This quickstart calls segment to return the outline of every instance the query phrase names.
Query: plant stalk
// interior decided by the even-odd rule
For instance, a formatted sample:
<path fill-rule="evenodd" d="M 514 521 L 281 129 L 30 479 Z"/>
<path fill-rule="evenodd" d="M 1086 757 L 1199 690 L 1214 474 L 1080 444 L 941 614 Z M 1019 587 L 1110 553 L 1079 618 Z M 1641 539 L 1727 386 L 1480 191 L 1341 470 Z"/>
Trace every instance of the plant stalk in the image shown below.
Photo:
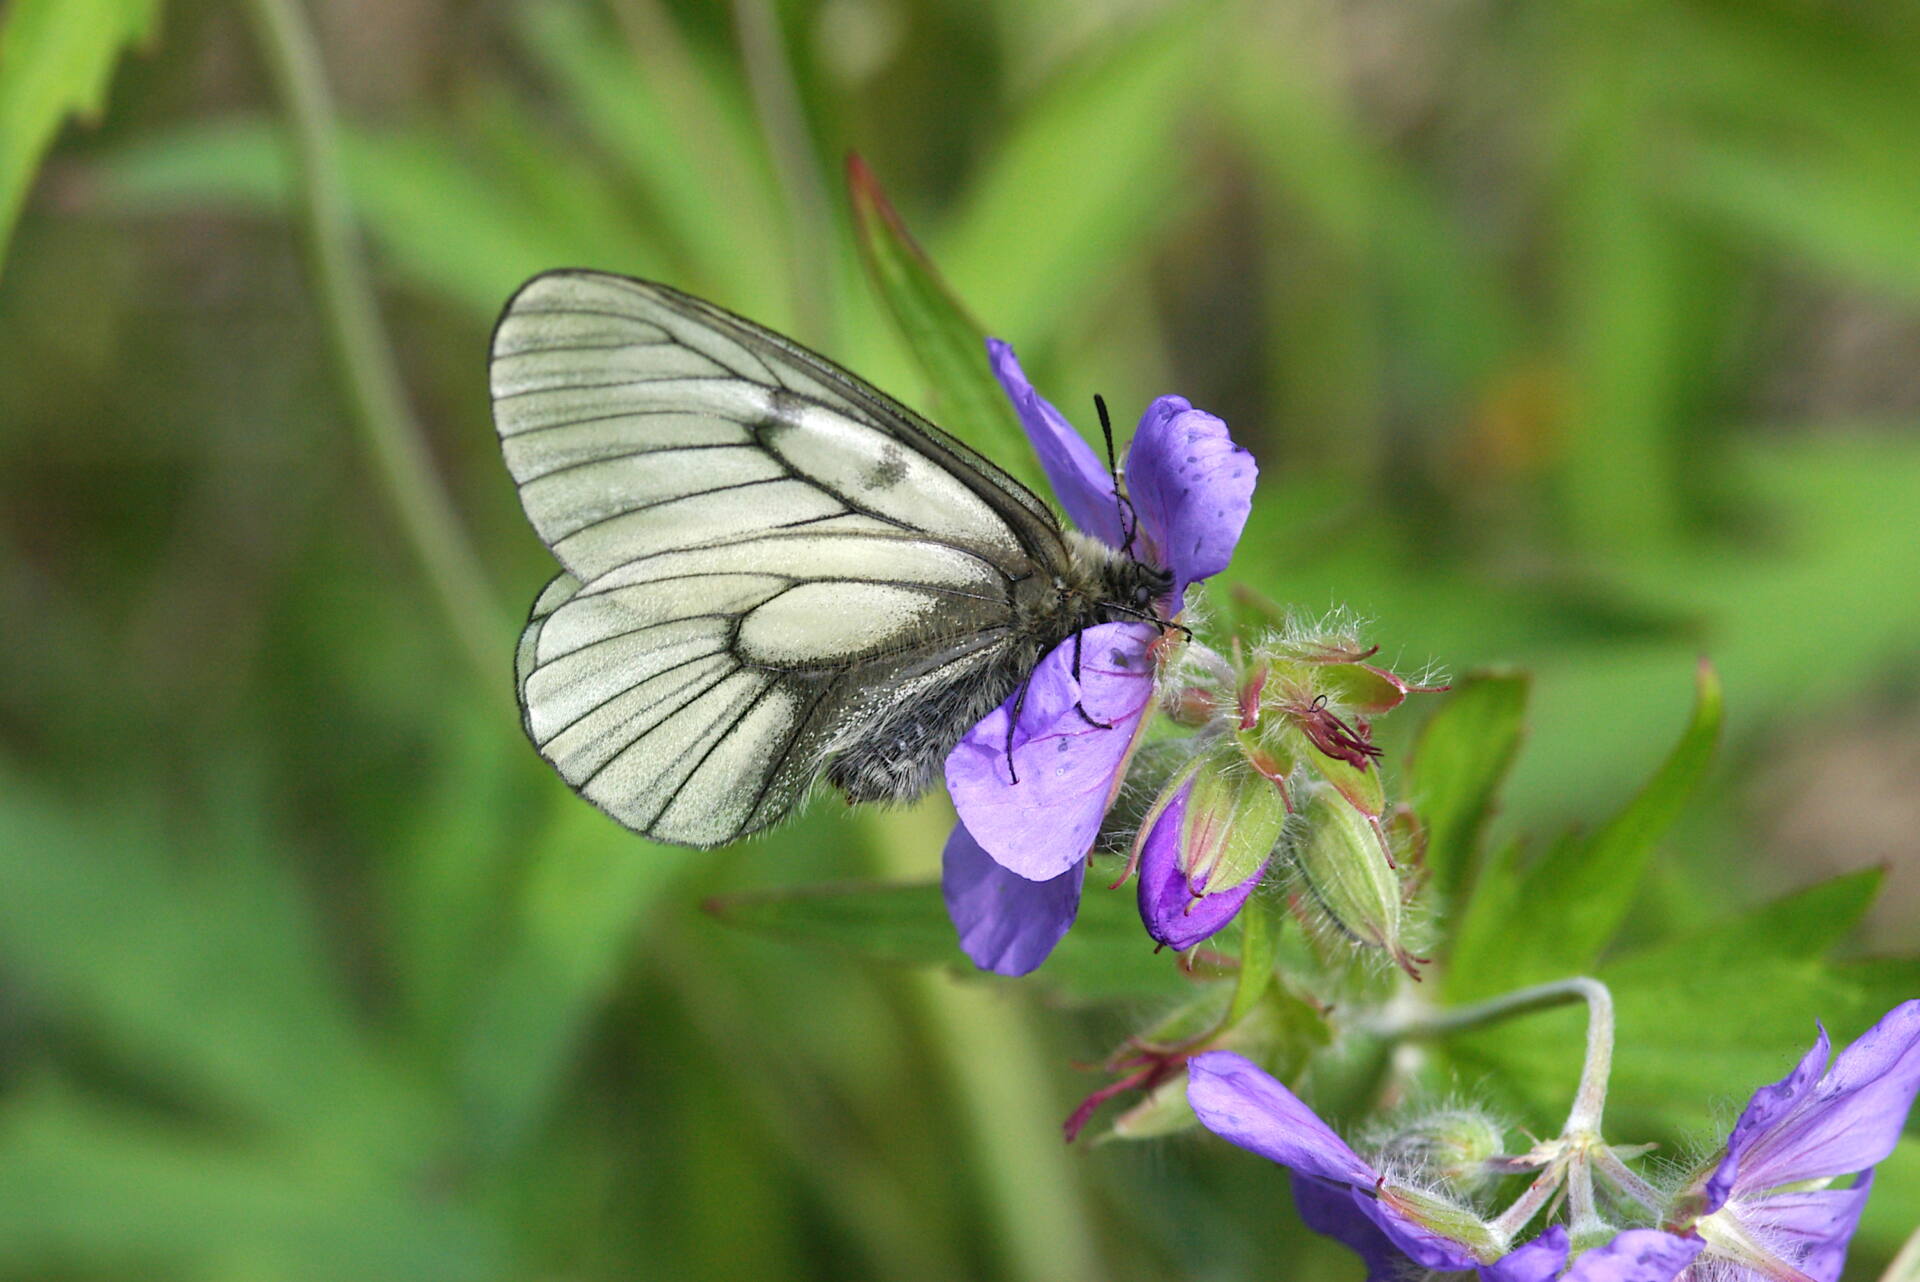
<path fill-rule="evenodd" d="M 296 216 L 302 232 L 308 274 L 351 417 L 381 485 L 465 660 L 489 691 L 504 695 L 507 666 L 502 633 L 505 616 L 492 594 L 475 551 L 436 472 L 423 433 L 411 413 L 362 258 L 340 162 L 337 120 L 314 32 L 296 0 L 244 0 L 267 72 L 285 117 L 296 181 Z"/>

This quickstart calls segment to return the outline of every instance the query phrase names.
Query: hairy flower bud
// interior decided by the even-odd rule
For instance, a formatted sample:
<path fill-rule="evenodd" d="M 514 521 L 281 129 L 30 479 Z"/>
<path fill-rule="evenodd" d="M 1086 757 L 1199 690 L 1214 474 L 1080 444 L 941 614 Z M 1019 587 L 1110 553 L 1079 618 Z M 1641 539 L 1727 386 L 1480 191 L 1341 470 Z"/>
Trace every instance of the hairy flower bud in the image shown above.
<path fill-rule="evenodd" d="M 1440 1184 L 1450 1191 L 1468 1198 L 1481 1191 L 1505 1172 L 1489 1162 L 1504 1151 L 1505 1128 L 1483 1112 L 1462 1108 L 1450 1108 L 1417 1116 L 1372 1137 L 1371 1147 L 1377 1166 L 1390 1171 L 1403 1171 Z"/>
<path fill-rule="evenodd" d="M 1274 784 L 1239 761 L 1232 751 L 1222 751 L 1199 761 L 1180 775 L 1151 813 L 1142 840 L 1139 889 L 1140 914 L 1150 935 L 1161 943 L 1184 950 L 1217 932 L 1238 912 L 1262 874 L 1287 821 L 1286 797 Z"/>
<path fill-rule="evenodd" d="M 1408 1220 L 1432 1232 L 1463 1246 L 1478 1259 L 1493 1259 L 1501 1255 L 1501 1245 L 1490 1226 L 1471 1210 L 1439 1194 L 1400 1186 L 1384 1180 L 1377 1189 L 1380 1202 Z"/>
<path fill-rule="evenodd" d="M 1417 978 L 1416 962 L 1403 943 L 1403 893 L 1399 877 L 1378 820 L 1356 809 L 1337 788 L 1321 784 L 1309 790 L 1303 807 L 1307 829 L 1293 851 L 1294 860 L 1313 902 L 1339 932 L 1363 946 L 1384 949 L 1405 971 Z"/>

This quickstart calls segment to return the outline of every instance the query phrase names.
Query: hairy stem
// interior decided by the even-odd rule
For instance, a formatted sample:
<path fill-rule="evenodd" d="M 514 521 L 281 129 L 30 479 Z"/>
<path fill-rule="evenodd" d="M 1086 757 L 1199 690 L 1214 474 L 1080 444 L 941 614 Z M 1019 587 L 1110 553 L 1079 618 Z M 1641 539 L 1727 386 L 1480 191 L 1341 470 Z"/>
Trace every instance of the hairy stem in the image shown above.
<path fill-rule="evenodd" d="M 424 438 L 409 409 L 361 257 L 340 164 L 335 116 L 314 32 L 296 0 L 244 0 L 268 75 L 284 113 L 296 173 L 297 209 L 309 275 L 348 408 L 388 500 L 465 657 L 489 690 L 503 691 L 506 665 L 501 638 L 503 615 L 486 582 L 480 562 L 433 467 Z"/>
<path fill-rule="evenodd" d="M 1589 1008 L 1587 1051 L 1579 1087 L 1562 1134 L 1569 1135 L 1597 1132 L 1604 1107 L 1611 1067 L 1614 1036 L 1613 1006 L 1609 990 L 1601 982 L 1583 976 L 1522 989 L 1479 1003 L 1447 1011 L 1429 1012 L 1379 1020 L 1364 1026 L 1370 1032 L 1397 1039 L 1430 1039 L 1491 1024 L 1508 1018 L 1584 1000 Z"/>

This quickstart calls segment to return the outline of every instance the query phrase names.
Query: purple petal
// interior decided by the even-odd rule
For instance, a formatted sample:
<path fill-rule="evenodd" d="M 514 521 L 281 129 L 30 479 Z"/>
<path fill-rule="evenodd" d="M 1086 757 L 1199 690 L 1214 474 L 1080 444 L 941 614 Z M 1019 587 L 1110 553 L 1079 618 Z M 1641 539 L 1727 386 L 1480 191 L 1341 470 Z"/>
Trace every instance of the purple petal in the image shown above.
<path fill-rule="evenodd" d="M 1049 881 L 1079 862 L 1091 848 L 1153 694 L 1152 662 L 1147 650 L 1157 631 L 1145 623 L 1101 624 L 1080 633 L 1080 679 L 1074 679 L 1074 639 L 1061 643 L 1032 671 L 1023 700 L 1018 692 L 975 725 L 951 752 L 944 767 L 947 785 L 961 820 L 977 842 L 1005 868 L 1033 881 Z M 1022 705 L 1008 752 L 1008 726 L 1016 701 Z"/>
<path fill-rule="evenodd" d="M 1359 1254 L 1367 1270 L 1367 1282 L 1400 1282 L 1411 1269 L 1408 1259 L 1367 1215 L 1360 1211 L 1350 1189 L 1297 1174 L 1293 1179 L 1293 1193 L 1302 1222 L 1311 1230 L 1342 1243 Z"/>
<path fill-rule="evenodd" d="M 1536 1239 L 1517 1248 L 1492 1265 L 1482 1267 L 1479 1271 L 1481 1282 L 1545 1282 L 1556 1277 L 1565 1265 L 1568 1248 L 1567 1235 L 1563 1226 L 1554 1225 Z"/>
<path fill-rule="evenodd" d="M 1266 862 L 1241 884 L 1214 894 L 1196 895 L 1196 888 L 1179 866 L 1180 844 L 1187 802 L 1193 788 L 1189 781 L 1159 815 L 1144 844 L 1139 870 L 1139 909 L 1148 934 L 1159 943 L 1182 951 L 1210 937 L 1233 919 L 1266 872 Z"/>
<path fill-rule="evenodd" d="M 1783 1185 L 1863 1171 L 1883 1160 L 1893 1150 L 1920 1085 L 1920 999 L 1899 1005 L 1839 1055 L 1829 1072 L 1816 1083 L 1811 1080 L 1825 1062 L 1828 1042 L 1823 1028 L 1810 1052 L 1783 1081 L 1757 1091 L 1729 1137 L 1727 1154 L 1706 1184 L 1708 1210 L 1716 1209 L 1730 1197 L 1746 1198 Z"/>
<path fill-rule="evenodd" d="M 1651 1229 L 1632 1229 L 1618 1233 L 1609 1243 L 1582 1253 L 1564 1276 L 1566 1282 L 1672 1282 L 1704 1248 L 1704 1242 L 1696 1237 L 1682 1237 Z"/>
<path fill-rule="evenodd" d="M 1163 395 L 1149 406 L 1128 449 L 1126 473 L 1128 492 L 1155 557 L 1174 576 L 1174 608 L 1178 610 L 1187 586 L 1225 569 L 1249 515 L 1257 468 L 1249 452 L 1234 444 L 1222 419 L 1192 408 L 1184 398 Z"/>
<path fill-rule="evenodd" d="M 1189 1060 L 1188 1100 L 1203 1124 L 1215 1134 L 1285 1166 L 1297 1174 L 1311 1176 L 1340 1185 L 1373 1190 L 1380 1176 L 1288 1089 L 1244 1057 L 1231 1052 L 1213 1050 Z"/>
<path fill-rule="evenodd" d="M 1817 1025 L 1817 1040 L 1800 1062 L 1780 1081 L 1756 1090 L 1730 1135 L 1724 1156 L 1704 1186 L 1705 1209 L 1709 1214 L 1724 1205 L 1740 1173 L 1740 1166 L 1749 1148 L 1783 1120 L 1800 1104 L 1827 1063 L 1831 1045 L 1824 1028 Z"/>
<path fill-rule="evenodd" d="M 1221 1137 L 1288 1167 L 1295 1174 L 1296 1200 L 1302 1183 L 1316 1179 L 1348 1188 L 1354 1210 L 1374 1224 L 1394 1247 L 1423 1267 L 1444 1270 L 1464 1270 L 1478 1263 L 1463 1245 L 1403 1217 L 1373 1196 L 1380 1176 L 1284 1086 L 1240 1055 L 1215 1050 L 1189 1060 L 1188 1100 L 1203 1124 Z M 1330 1234 L 1355 1247 L 1372 1263 L 1366 1249 L 1349 1237 L 1329 1229 Z"/>
<path fill-rule="evenodd" d="M 1122 544 L 1120 517 L 1112 477 L 1088 444 L 1056 408 L 1037 394 L 1025 375 L 1010 345 L 990 337 L 987 342 L 990 364 L 1023 425 L 1061 506 L 1081 530 L 1117 548 Z"/>
<path fill-rule="evenodd" d="M 1870 1173 L 1847 1190 L 1832 1189 L 1772 1195 L 1749 1207 L 1736 1203 L 1735 1214 L 1748 1231 L 1784 1260 L 1819 1282 L 1837 1282 L 1844 1268 L 1849 1243 L 1858 1225 L 1873 1180 Z"/>
<path fill-rule="evenodd" d="M 1036 883 L 1005 870 L 974 841 L 963 824 L 956 824 L 943 852 L 942 891 L 962 949 L 979 968 L 1009 976 L 1025 975 L 1040 966 L 1077 916 L 1084 879 L 1084 864 L 1077 864 L 1051 880 Z"/>

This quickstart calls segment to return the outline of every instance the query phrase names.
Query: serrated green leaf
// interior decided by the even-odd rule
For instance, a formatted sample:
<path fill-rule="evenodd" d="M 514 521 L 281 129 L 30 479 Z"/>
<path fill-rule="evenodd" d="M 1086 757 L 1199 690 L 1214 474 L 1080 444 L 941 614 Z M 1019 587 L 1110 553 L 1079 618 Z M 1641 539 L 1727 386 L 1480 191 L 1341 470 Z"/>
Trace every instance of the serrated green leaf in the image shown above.
<path fill-rule="evenodd" d="M 984 328 L 969 314 L 912 236 L 870 169 L 856 155 L 848 160 L 847 179 L 861 256 L 871 282 L 927 381 L 942 425 L 1040 494 L 1049 493 L 1034 453 L 989 366 Z"/>
<path fill-rule="evenodd" d="M 745 893 L 709 901 L 707 909 L 724 922 L 812 947 L 833 948 L 889 964 L 950 967 L 977 974 L 960 950 L 938 885 L 919 883 L 847 883 Z M 1131 895 L 1108 893 L 1090 886 L 1076 922 L 1043 966 L 1026 981 L 1049 987 L 1068 1000 L 1086 1002 L 1166 995 L 1183 983 L 1169 957 L 1158 954 L 1141 926 Z"/>
<path fill-rule="evenodd" d="M 1908 959 L 1839 965 L 1822 959 L 1863 914 L 1880 879 L 1875 871 L 1835 878 L 1754 908 L 1736 918 L 1625 954 L 1595 971 L 1613 992 L 1618 1018 L 1610 1108 L 1624 1121 L 1671 1134 L 1700 1134 L 1713 1102 L 1744 1094 L 1777 1078 L 1813 1039 L 1815 1019 L 1827 1024 L 1838 1044 L 1860 1032 L 1900 1001 L 1920 991 L 1920 962 Z M 1530 1016 L 1494 1030 L 1462 1037 L 1448 1048 L 1475 1072 L 1493 1074 L 1534 1101 L 1532 1108 L 1550 1112 L 1578 1074 L 1584 1039 L 1584 1014 L 1577 1009 Z M 1659 1136 L 1624 1136 L 1623 1143 Z"/>
<path fill-rule="evenodd" d="M 0 18 L 0 264 L 38 164 L 69 115 L 98 113 L 103 106 L 112 71 L 124 47 L 151 36 L 159 11 L 159 0 L 14 0 Z"/>
<path fill-rule="evenodd" d="M 1455 683 L 1445 702 L 1422 728 L 1409 762 L 1415 811 L 1426 828 L 1425 865 L 1437 890 L 1449 901 L 1471 888 L 1479 867 L 1479 840 L 1522 741 L 1530 680 L 1525 674 L 1474 673 Z"/>
<path fill-rule="evenodd" d="M 1722 690 L 1713 669 L 1704 663 L 1698 669 L 1696 702 L 1690 724 L 1657 774 L 1615 818 L 1587 839 L 1560 842 L 1545 856 L 1523 870 L 1510 888 L 1494 888 L 1468 902 L 1452 955 L 1448 990 L 1456 996 L 1482 995 L 1589 971 L 1624 919 L 1639 889 L 1657 841 L 1670 825 L 1705 770 L 1717 739 L 1722 717 Z"/>

